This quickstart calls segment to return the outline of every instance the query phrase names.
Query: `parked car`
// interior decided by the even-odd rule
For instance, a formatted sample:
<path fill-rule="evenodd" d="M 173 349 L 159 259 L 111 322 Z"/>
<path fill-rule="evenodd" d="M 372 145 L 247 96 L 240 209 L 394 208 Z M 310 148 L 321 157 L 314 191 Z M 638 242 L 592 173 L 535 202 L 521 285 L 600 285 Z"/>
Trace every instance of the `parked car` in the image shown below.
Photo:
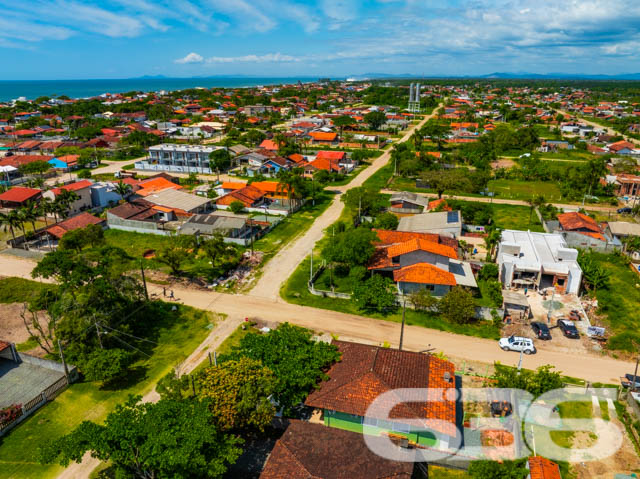
<path fill-rule="evenodd" d="M 550 331 L 548 327 L 545 323 L 539 322 L 531 322 L 531 326 L 534 333 L 537 338 L 543 340 L 551 340 L 552 338 Z"/>
<path fill-rule="evenodd" d="M 559 319 L 557 322 L 558 327 L 560 328 L 566 338 L 578 339 L 580 336 L 578 331 L 573 321 L 565 319 Z"/>
<path fill-rule="evenodd" d="M 632 208 L 630 207 L 622 207 L 617 210 L 617 213 L 622 214 L 629 214 L 632 212 Z"/>
<path fill-rule="evenodd" d="M 515 336 L 511 336 L 509 337 L 499 339 L 499 346 L 505 351 L 515 351 L 519 352 L 521 351 L 525 354 L 531 354 L 536 353 L 536 349 L 533 343 L 533 339 Z"/>

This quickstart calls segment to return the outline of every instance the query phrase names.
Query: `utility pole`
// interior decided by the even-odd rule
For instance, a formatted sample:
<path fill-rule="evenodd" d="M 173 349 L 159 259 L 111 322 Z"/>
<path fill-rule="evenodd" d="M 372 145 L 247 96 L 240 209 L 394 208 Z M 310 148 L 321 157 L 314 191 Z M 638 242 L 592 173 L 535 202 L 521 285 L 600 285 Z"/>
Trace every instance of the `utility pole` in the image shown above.
<path fill-rule="evenodd" d="M 253 235 L 253 222 L 252 218 L 249 218 L 250 232 L 250 237 L 251 253 L 252 258 L 254 254 Z"/>
<path fill-rule="evenodd" d="M 640 360 L 640 355 L 636 360 L 636 364 L 634 373 L 633 384 L 631 389 L 632 391 L 636 391 L 637 387 L 636 388 L 637 377 L 638 367 Z"/>
<path fill-rule="evenodd" d="M 403 309 L 402 318 L 401 329 L 399 345 L 399 350 L 401 351 L 402 350 L 403 342 L 404 331 L 405 321 L 406 301 L 403 294 Z"/>
<path fill-rule="evenodd" d="M 143 262 L 142 259 L 140 259 L 140 263 L 141 273 L 144 289 L 146 301 L 147 300 L 148 302 L 149 298 L 147 286 L 144 270 L 143 266 Z"/>
<path fill-rule="evenodd" d="M 98 323 L 96 322 L 94 322 L 96 328 L 97 334 L 98 339 L 99 343 L 101 349 L 104 349 L 101 339 L 100 335 L 100 331 L 98 325 Z M 95 321 L 95 317 L 94 320 Z"/>
<path fill-rule="evenodd" d="M 313 248 L 312 246 L 311 252 L 311 256 L 310 273 L 310 282 L 314 281 L 313 280 Z"/>

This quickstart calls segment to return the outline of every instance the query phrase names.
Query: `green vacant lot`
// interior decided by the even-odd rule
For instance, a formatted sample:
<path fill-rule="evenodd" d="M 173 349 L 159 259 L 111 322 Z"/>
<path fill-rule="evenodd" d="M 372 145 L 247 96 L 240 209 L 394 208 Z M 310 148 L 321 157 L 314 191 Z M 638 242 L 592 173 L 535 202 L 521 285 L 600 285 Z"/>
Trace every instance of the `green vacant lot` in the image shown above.
<path fill-rule="evenodd" d="M 84 420 L 101 421 L 117 404 L 122 402 L 131 394 L 144 395 L 153 389 L 158 380 L 173 367 L 185 359 L 207 336 L 213 323 L 213 314 L 180 305 L 176 305 L 180 308 L 169 316 L 171 320 L 157 326 L 157 343 L 150 352 L 150 358 L 139 361 L 132 366 L 128 384 L 119 389 L 102 389 L 97 383 L 81 382 L 72 385 L 53 401 L 42 408 L 0 440 L 0 478 L 24 479 L 57 477 L 62 468 L 55 465 L 38 465 L 36 458 L 38 450 L 45 440 L 54 440 L 69 432 Z M 4 284 L 5 280 L 0 280 L 0 291 Z"/>
<path fill-rule="evenodd" d="M 535 213 L 530 215 L 530 208 L 526 206 L 495 204 L 492 205 L 493 213 L 493 218 L 496 226 L 502 229 L 529 230 L 537 232 L 543 232 L 544 230 L 540 221 Z M 531 220 L 529 224 L 529 217 Z"/>
<path fill-rule="evenodd" d="M 640 275 L 632 271 L 626 264 L 623 257 L 613 254 L 591 253 L 591 258 L 600 266 L 611 273 L 608 288 L 602 288 L 596 291 L 599 307 L 599 312 L 604 316 L 607 329 L 612 335 L 608 342 L 608 348 L 630 351 L 635 351 L 640 343 L 640 308 L 640 288 L 636 286 L 640 283 Z"/>
<path fill-rule="evenodd" d="M 535 181 L 524 181 L 500 179 L 489 181 L 488 187 L 489 191 L 495 192 L 498 198 L 522 200 L 526 200 L 531 198 L 536 195 L 542 195 L 547 202 L 560 201 L 562 196 L 557 184 L 553 182 Z"/>

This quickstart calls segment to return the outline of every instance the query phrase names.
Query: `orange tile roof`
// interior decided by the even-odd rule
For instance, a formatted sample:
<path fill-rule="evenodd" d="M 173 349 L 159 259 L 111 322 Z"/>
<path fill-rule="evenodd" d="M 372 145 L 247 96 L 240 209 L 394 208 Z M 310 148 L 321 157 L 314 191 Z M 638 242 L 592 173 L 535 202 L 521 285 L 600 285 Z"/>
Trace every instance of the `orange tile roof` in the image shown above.
<path fill-rule="evenodd" d="M 346 157 L 346 152 L 340 151 L 328 151 L 322 150 L 324 151 L 318 151 L 316 155 L 317 159 L 340 160 Z"/>
<path fill-rule="evenodd" d="M 276 151 L 279 149 L 278 146 L 273 140 L 266 139 L 262 141 L 262 143 L 258 146 L 261 148 L 266 149 L 272 151 Z"/>
<path fill-rule="evenodd" d="M 317 158 L 308 164 L 319 170 L 323 170 L 331 172 L 335 171 L 339 172 L 342 168 L 339 164 L 337 160 L 330 159 L 324 158 Z"/>
<path fill-rule="evenodd" d="M 455 388 L 454 374 L 455 370 L 453 363 L 431 355 L 385 348 L 356 343 L 333 341 L 343 355 L 341 361 L 334 364 L 328 372 L 329 380 L 320 384 L 318 389 L 312 391 L 305 402 L 308 406 L 332 410 L 365 417 L 368 407 L 380 394 L 399 388 L 440 388 L 447 390 Z M 430 391 L 422 401 L 400 403 L 393 407 L 389 415 L 390 419 L 438 419 L 442 422 L 429 428 L 451 436 L 456 436 L 456 402 L 444 391 Z M 445 371 L 449 373 L 451 379 L 448 383 L 444 378 Z"/>
<path fill-rule="evenodd" d="M 243 188 L 246 186 L 246 183 L 240 182 L 223 182 L 220 187 L 223 189 L 228 189 L 235 190 Z"/>
<path fill-rule="evenodd" d="M 530 479 L 561 479 L 561 476 L 558 464 L 540 456 L 534 456 L 529 458 Z"/>
<path fill-rule="evenodd" d="M 315 140 L 320 141 L 333 141 L 337 138 L 337 133 L 331 132 L 312 132 L 308 134 Z"/>
<path fill-rule="evenodd" d="M 86 227 L 91 224 L 102 224 L 105 220 L 96 217 L 86 212 L 82 212 L 82 213 L 67 219 L 59 223 L 48 228 L 47 232 L 56 238 L 60 238 L 67 232 Z"/>
<path fill-rule="evenodd" d="M 429 210 L 437 209 L 440 205 L 444 205 L 443 207 L 443 211 L 452 211 L 452 208 L 447 205 L 446 199 L 441 199 L 430 201 L 427 208 Z"/>
<path fill-rule="evenodd" d="M 595 233 L 602 233 L 601 229 L 595 220 L 588 216 L 578 212 L 571 212 L 567 213 L 563 213 L 556 216 L 563 230 L 567 231 L 581 229 L 587 229 Z"/>
<path fill-rule="evenodd" d="M 394 271 L 393 274 L 395 282 L 404 282 L 424 284 L 433 284 L 453 286 L 457 285 L 454 275 L 449 272 L 428 263 L 417 263 Z"/>
<path fill-rule="evenodd" d="M 286 188 L 278 189 L 279 183 L 274 181 L 263 181 L 259 182 L 254 182 L 250 184 L 265 193 L 282 193 L 286 192 Z"/>
<path fill-rule="evenodd" d="M 182 186 L 176 184 L 162 177 L 158 177 L 150 180 L 140 182 L 139 185 L 141 189 L 136 193 L 139 195 L 145 197 L 153 193 L 167 189 L 182 189 Z"/>
<path fill-rule="evenodd" d="M 418 250 L 426 251 L 438 255 L 448 257 L 453 259 L 457 259 L 457 253 L 452 247 L 429 241 L 422 239 L 412 239 L 412 240 L 390 246 L 387 250 L 388 256 L 391 258 L 409 253 Z"/>
<path fill-rule="evenodd" d="M 218 199 L 215 203 L 222 205 L 229 205 L 235 201 L 240 201 L 247 207 L 251 206 L 258 200 L 264 197 L 265 193 L 252 184 L 246 186 L 242 189 L 236 190 Z"/>
<path fill-rule="evenodd" d="M 62 190 L 73 191 L 78 191 L 91 186 L 93 184 L 91 180 L 85 179 L 86 180 L 79 181 L 59 187 L 55 188 L 51 190 L 56 196 L 60 194 Z"/>
<path fill-rule="evenodd" d="M 456 249 L 458 248 L 458 241 L 453 238 L 446 237 L 432 233 L 428 233 L 408 232 L 388 230 L 374 229 L 381 243 L 379 244 L 388 245 L 406 242 L 415 239 L 422 239 L 446 245 Z"/>

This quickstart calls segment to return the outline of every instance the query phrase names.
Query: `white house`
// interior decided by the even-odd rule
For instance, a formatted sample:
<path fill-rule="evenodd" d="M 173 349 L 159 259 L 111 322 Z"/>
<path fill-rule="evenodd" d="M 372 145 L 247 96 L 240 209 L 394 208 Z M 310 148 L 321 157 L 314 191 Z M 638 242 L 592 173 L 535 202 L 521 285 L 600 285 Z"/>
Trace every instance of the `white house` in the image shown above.
<path fill-rule="evenodd" d="M 527 231 L 505 230 L 502 235 L 497 258 L 500 280 L 505 288 L 526 288 L 539 290 L 552 287 L 559 293 L 577 294 L 580 288 L 582 276 L 582 271 L 577 261 L 578 251 L 568 247 L 562 235 L 558 234 L 540 233 Z"/>

